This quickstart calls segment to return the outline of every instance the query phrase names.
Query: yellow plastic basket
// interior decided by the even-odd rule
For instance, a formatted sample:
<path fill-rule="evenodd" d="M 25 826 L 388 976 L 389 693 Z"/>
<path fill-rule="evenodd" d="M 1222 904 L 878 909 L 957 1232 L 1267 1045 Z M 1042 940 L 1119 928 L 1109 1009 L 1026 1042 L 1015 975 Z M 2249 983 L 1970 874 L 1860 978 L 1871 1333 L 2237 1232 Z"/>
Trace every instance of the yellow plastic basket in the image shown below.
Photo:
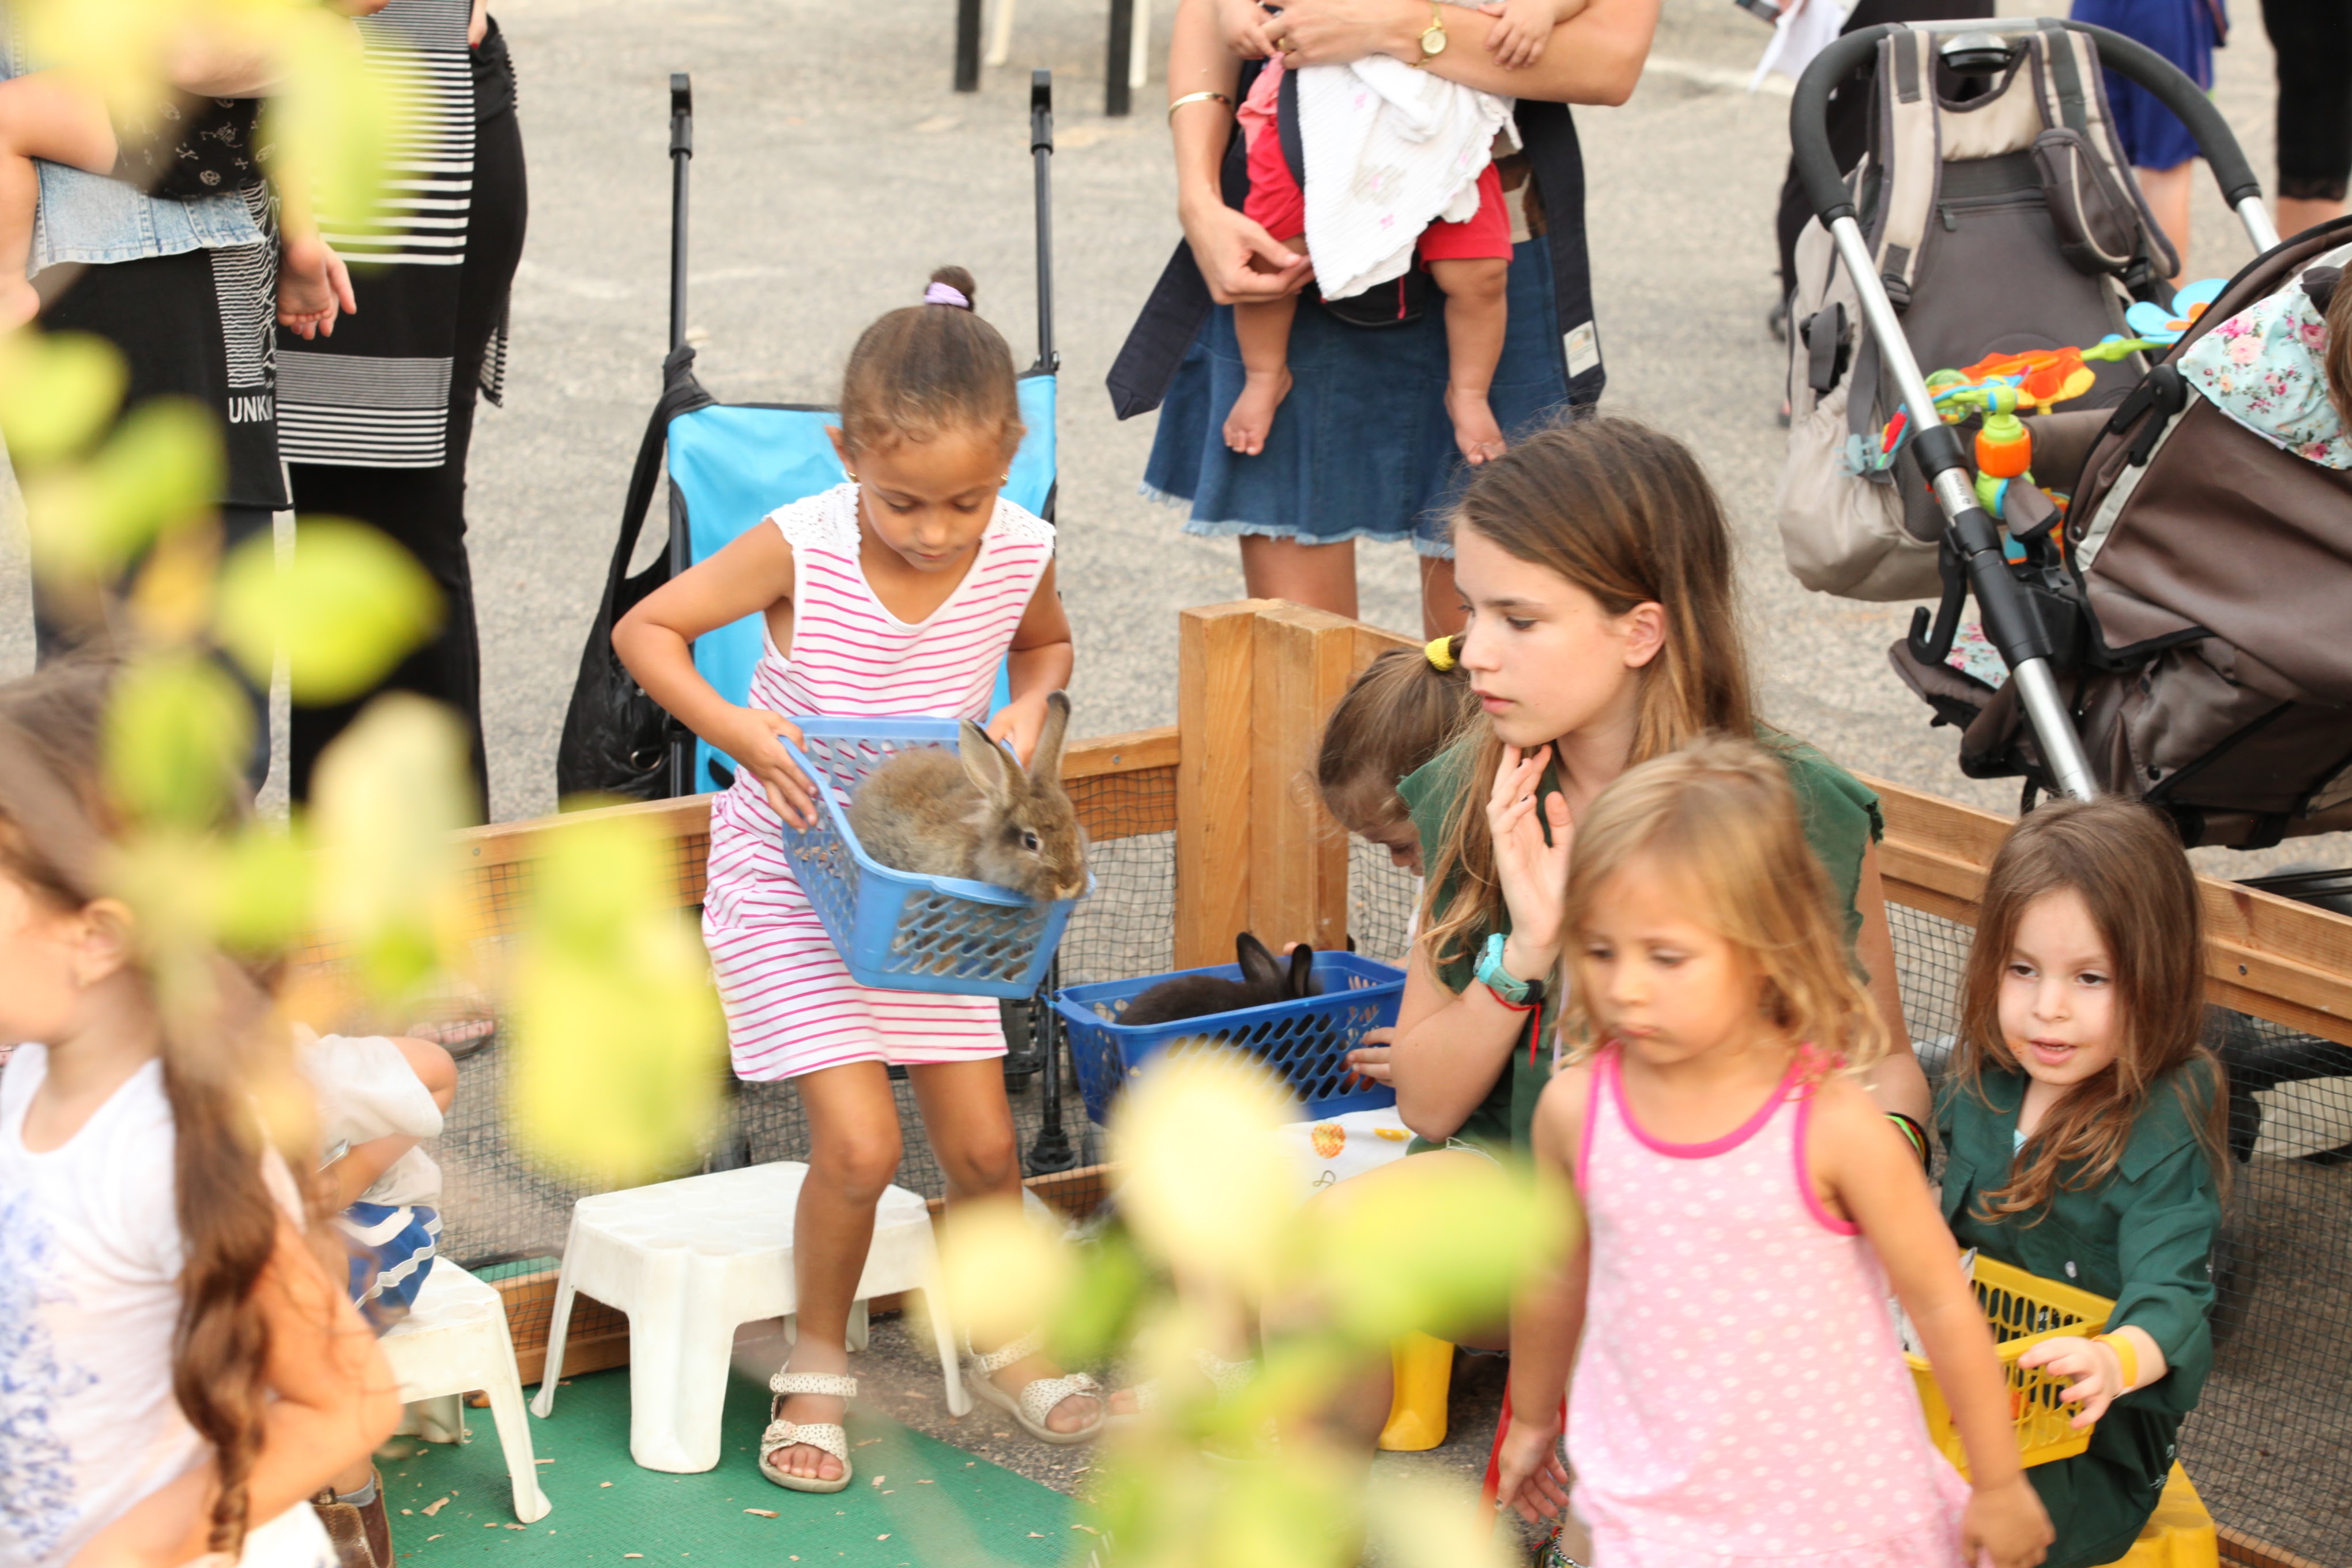
<path fill-rule="evenodd" d="M 2094 1336 L 2104 1329 L 2115 1304 L 2108 1300 L 1979 1256 L 1973 1261 L 1973 1286 L 1993 1330 L 2008 1384 L 2021 1463 L 2029 1467 L 2073 1457 L 2087 1447 L 2091 1429 L 2075 1430 L 2072 1425 L 2073 1410 L 2059 1399 L 2068 1381 L 2019 1366 L 2018 1358 L 2035 1344 L 2061 1335 Z M 1925 1357 L 1907 1355 L 1934 1444 L 1965 1475 L 1968 1466 L 1951 1413 Z"/>

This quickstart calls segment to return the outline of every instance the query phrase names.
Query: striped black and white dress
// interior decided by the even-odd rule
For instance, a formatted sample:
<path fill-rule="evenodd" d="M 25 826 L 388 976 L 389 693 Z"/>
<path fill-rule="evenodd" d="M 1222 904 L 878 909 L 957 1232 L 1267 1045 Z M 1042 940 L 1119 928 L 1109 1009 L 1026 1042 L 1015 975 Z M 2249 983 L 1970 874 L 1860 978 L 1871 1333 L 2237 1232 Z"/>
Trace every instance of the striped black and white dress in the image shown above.
<path fill-rule="evenodd" d="M 467 37 L 470 0 L 392 0 L 383 11 L 359 21 L 371 72 L 388 88 L 404 123 L 387 150 L 377 207 L 364 215 L 322 215 L 323 237 L 351 266 L 360 310 L 340 320 L 332 336 L 305 342 L 281 333 L 277 353 L 280 447 L 288 463 L 369 468 L 438 468 L 447 458 L 457 299 L 475 188 L 476 85 Z M 481 391 L 498 403 L 505 357 L 502 325 L 482 359 Z"/>

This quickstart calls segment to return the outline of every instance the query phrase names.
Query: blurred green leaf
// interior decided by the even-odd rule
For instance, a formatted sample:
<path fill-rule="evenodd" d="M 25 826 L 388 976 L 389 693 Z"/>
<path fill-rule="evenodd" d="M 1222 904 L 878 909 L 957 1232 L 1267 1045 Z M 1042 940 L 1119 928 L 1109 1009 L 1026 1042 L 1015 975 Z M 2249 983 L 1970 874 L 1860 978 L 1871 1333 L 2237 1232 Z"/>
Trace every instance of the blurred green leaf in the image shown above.
<path fill-rule="evenodd" d="M 518 1139 L 541 1160 L 620 1185 L 673 1174 L 691 1162 L 718 1110 L 725 1031 L 700 936 L 671 896 L 669 846 L 651 826 L 625 816 L 577 820 L 550 832 L 543 856 L 536 861 L 525 926 L 517 940 L 509 989 L 514 1040 L 509 1088 Z"/>
<path fill-rule="evenodd" d="M 21 473 L 37 469 L 82 448 L 96 437 L 117 410 L 128 375 L 120 353 L 104 340 L 84 333 L 45 334 L 26 328 L 0 338 L 0 437 L 5 437 L 10 458 Z"/>
<path fill-rule="evenodd" d="M 1412 1329 L 1448 1338 L 1462 1329 L 1501 1321 L 1515 1287 L 1533 1270 L 1557 1261 L 1576 1236 L 1580 1219 L 1563 1185 L 1484 1161 L 1463 1160 L 1433 1164 L 1423 1182 L 1395 1184 L 1382 1193 L 1382 1203 L 1319 1205 L 1302 1215 L 1303 1242 L 1294 1255 L 1334 1313 L 1333 1328 L 1360 1346 L 1380 1346 Z"/>
<path fill-rule="evenodd" d="M 222 641 L 257 681 L 268 679 L 278 652 L 287 655 L 292 700 L 307 706 L 345 701 L 370 689 L 439 624 L 439 597 L 429 577 L 402 546 L 374 529 L 342 520 L 305 518 L 289 563 L 281 569 L 269 536 L 252 537 L 231 553 L 222 574 L 217 619 Z"/>
<path fill-rule="evenodd" d="M 453 834 L 474 818 L 467 736 L 450 711 L 422 698 L 394 691 L 374 700 L 322 754 L 312 780 L 311 824 L 320 846 L 317 905 L 319 924 L 352 951 L 361 982 L 381 998 L 404 994 L 461 955 L 467 931 L 465 865 Z"/>
<path fill-rule="evenodd" d="M 85 465 L 51 467 L 24 479 L 24 495 L 36 570 L 47 575 L 111 580 L 165 529 L 182 526 L 209 512 L 221 491 L 223 468 L 219 439 L 211 415 L 200 405 L 187 399 L 160 398 L 144 403 L 128 416 L 97 454 Z"/>
<path fill-rule="evenodd" d="M 1051 1330 L 1050 1343 L 1054 1353 L 1066 1365 L 1090 1365 L 1110 1355 L 1129 1336 L 1151 1283 L 1150 1270 L 1124 1226 L 1113 1226 L 1093 1243 L 1078 1248 L 1079 1275 Z"/>
<path fill-rule="evenodd" d="M 268 100 L 259 129 L 263 144 L 270 149 L 278 186 L 302 201 L 314 201 L 319 212 L 334 215 L 339 232 L 367 227 L 381 193 L 382 149 L 397 144 L 404 133 L 404 114 L 381 78 L 366 68 L 349 23 L 322 7 L 310 6 L 290 16 L 273 31 L 283 69 L 279 87 Z"/>
<path fill-rule="evenodd" d="M 1429 1472 L 1412 1472 L 1388 1476 L 1366 1495 L 1369 1521 L 1383 1563 L 1394 1568 L 1510 1568 L 1527 1559 L 1506 1544 L 1495 1511 L 1483 1504 L 1466 1479 Z"/>
<path fill-rule="evenodd" d="M 1286 1089 L 1254 1058 L 1194 1043 L 1161 1052 L 1120 1097 L 1111 1129 L 1112 1155 L 1128 1168 L 1120 1205 L 1139 1240 L 1183 1275 L 1227 1286 L 1256 1300 L 1279 1266 L 1278 1250 L 1295 1205 L 1293 1168 L 1274 1134 L 1296 1111 Z"/>
<path fill-rule="evenodd" d="M 252 955 L 281 952 L 302 936 L 310 918 L 312 860 L 303 838 L 286 823 L 251 821 L 230 841 L 218 874 L 215 925 L 219 941 L 226 946 Z"/>
<path fill-rule="evenodd" d="M 148 654 L 133 660 L 118 677 L 106 712 L 104 739 L 108 790 L 119 808 L 134 822 L 204 829 L 215 826 L 229 809 L 254 742 L 254 714 L 247 696 L 217 664 L 191 650 Z"/>

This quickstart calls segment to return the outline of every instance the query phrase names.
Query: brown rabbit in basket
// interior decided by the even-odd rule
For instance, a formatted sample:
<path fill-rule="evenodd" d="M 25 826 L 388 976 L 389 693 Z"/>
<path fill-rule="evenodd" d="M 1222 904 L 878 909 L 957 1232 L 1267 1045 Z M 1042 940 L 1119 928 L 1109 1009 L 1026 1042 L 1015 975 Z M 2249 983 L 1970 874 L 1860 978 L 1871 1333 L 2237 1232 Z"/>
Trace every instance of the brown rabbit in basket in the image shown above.
<path fill-rule="evenodd" d="M 1317 994 L 1311 968 L 1315 949 L 1302 942 L 1293 949 L 1286 968 L 1257 937 L 1244 931 L 1236 939 L 1236 957 L 1244 977 L 1240 982 L 1210 975 L 1188 975 L 1167 980 L 1136 995 L 1114 1021 L 1121 1026 L 1143 1026 L 1294 1000 Z"/>
<path fill-rule="evenodd" d="M 881 865 L 919 874 L 968 879 L 1000 886 L 1043 902 L 1075 898 L 1087 886 L 1086 845 L 1059 775 L 1070 708 L 1066 694 L 1057 690 L 1047 698 L 1047 710 L 1030 766 L 1025 774 L 1010 753 L 969 720 L 961 723 L 957 751 L 924 746 L 901 752 L 878 766 L 856 789 L 848 806 L 849 822 L 866 853 Z"/>

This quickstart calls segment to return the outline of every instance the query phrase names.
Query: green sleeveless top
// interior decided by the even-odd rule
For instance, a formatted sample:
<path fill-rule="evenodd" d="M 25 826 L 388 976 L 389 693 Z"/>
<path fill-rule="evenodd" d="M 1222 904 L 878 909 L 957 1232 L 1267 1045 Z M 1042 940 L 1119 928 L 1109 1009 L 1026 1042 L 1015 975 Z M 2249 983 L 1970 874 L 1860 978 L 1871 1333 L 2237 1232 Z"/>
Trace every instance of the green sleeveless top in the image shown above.
<path fill-rule="evenodd" d="M 1862 924 L 1855 902 L 1864 856 L 1885 830 L 1876 795 L 1810 745 L 1760 731 L 1758 739 L 1783 762 L 1795 792 L 1806 840 L 1828 874 L 1833 895 L 1844 914 L 1846 940 L 1851 947 Z M 1532 1064 L 1524 1030 L 1509 1064 L 1454 1138 L 1497 1154 L 1527 1145 L 1536 1103 L 1552 1068 L 1540 1050 Z M 1405 778 L 1398 784 L 1422 841 L 1425 863 L 1433 863 L 1455 803 L 1465 795 L 1476 742 L 1465 740 Z M 1476 958 L 1492 930 L 1509 934 L 1507 910 L 1496 925 L 1464 934 L 1456 958 L 1437 967 L 1440 980 L 1457 994 L 1473 983 Z M 1451 879 L 1436 893 L 1434 912 L 1441 921 L 1455 890 Z M 1558 794 L 1558 781 L 1548 769 L 1539 791 Z"/>

